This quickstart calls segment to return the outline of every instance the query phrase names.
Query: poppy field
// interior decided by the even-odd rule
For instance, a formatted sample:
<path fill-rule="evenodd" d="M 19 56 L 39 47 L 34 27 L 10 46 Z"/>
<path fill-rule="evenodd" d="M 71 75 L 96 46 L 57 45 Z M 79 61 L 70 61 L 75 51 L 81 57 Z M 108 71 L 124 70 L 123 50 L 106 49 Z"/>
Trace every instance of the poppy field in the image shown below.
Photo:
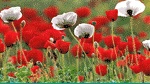
<path fill-rule="evenodd" d="M 0 82 L 3 83 L 150 83 L 150 41 L 149 37 L 150 19 L 150 12 L 149 7 L 150 3 L 146 0 L 23 0 L 1 0 L 0 3 Z"/>

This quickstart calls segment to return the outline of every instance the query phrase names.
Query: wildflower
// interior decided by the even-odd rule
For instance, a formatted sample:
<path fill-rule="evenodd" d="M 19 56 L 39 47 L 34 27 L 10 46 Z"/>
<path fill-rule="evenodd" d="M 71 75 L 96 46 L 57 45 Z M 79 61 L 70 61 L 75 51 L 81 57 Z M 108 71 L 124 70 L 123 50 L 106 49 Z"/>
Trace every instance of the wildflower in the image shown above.
<path fill-rule="evenodd" d="M 57 30 L 64 30 L 64 29 L 72 27 L 76 22 L 77 20 L 77 14 L 73 12 L 68 12 L 66 13 L 61 14 L 63 15 L 58 15 L 55 17 L 53 17 L 51 21 L 52 23 L 53 28 Z"/>
<path fill-rule="evenodd" d="M 138 37 L 141 38 L 146 38 L 148 36 L 146 32 L 142 31 L 138 33 Z"/>
<path fill-rule="evenodd" d="M 84 80 L 84 76 L 80 75 L 78 77 L 79 82 L 83 82 Z"/>
<path fill-rule="evenodd" d="M 50 66 L 49 68 L 50 72 L 49 70 L 50 76 L 51 78 L 55 76 L 54 71 L 55 71 L 55 67 L 54 66 Z"/>
<path fill-rule="evenodd" d="M 43 52 L 37 49 L 33 49 L 29 51 L 28 52 L 27 56 L 26 56 L 28 61 L 29 61 L 33 60 L 33 64 L 36 64 L 37 61 L 42 62 L 44 62 L 44 57 Z"/>
<path fill-rule="evenodd" d="M 76 36 L 79 38 L 89 38 L 93 36 L 94 32 L 94 26 L 90 24 L 82 23 L 83 24 L 79 24 L 74 30 L 75 37 Z"/>
<path fill-rule="evenodd" d="M 10 46 L 16 43 L 17 41 L 17 36 L 18 34 L 17 33 L 13 31 L 11 31 L 7 32 L 4 36 L 4 41 L 6 45 L 6 46 Z"/>
<path fill-rule="evenodd" d="M 37 10 L 32 8 L 28 8 L 26 7 L 22 9 L 22 13 L 25 18 L 29 20 L 34 19 L 37 15 Z"/>
<path fill-rule="evenodd" d="M 141 70 L 145 75 L 150 76 L 150 59 L 147 59 L 145 60 L 139 64 L 139 66 Z"/>
<path fill-rule="evenodd" d="M 96 64 L 95 69 L 96 73 L 101 76 L 105 76 L 107 73 L 107 65 L 101 64 L 97 65 Z"/>
<path fill-rule="evenodd" d="M 71 49 L 71 54 L 75 57 L 79 57 L 79 59 L 82 55 L 82 50 L 79 45 L 75 44 L 77 45 L 74 45 Z"/>
<path fill-rule="evenodd" d="M 3 35 L 9 31 L 11 30 L 9 25 L 5 24 L 3 24 L 3 23 L 0 19 L 0 33 Z"/>
<path fill-rule="evenodd" d="M 95 26 L 95 30 L 98 30 L 99 29 L 106 24 L 108 24 L 110 22 L 108 18 L 105 16 L 97 16 L 93 18 L 87 23 L 92 24 L 94 22 L 95 22 L 97 23 L 93 26 Z"/>
<path fill-rule="evenodd" d="M 60 40 L 59 39 L 56 43 L 56 47 L 60 53 L 65 54 L 69 51 L 70 43 L 71 42 L 67 42 Z"/>
<path fill-rule="evenodd" d="M 30 71 L 31 70 L 33 74 L 36 74 L 40 68 L 39 66 L 35 66 L 31 67 Z"/>
<path fill-rule="evenodd" d="M 126 66 L 126 61 L 124 60 L 119 60 L 119 62 L 118 60 L 116 64 L 117 66 L 118 67 L 122 67 Z"/>
<path fill-rule="evenodd" d="M 88 17 L 91 13 L 91 11 L 89 7 L 83 6 L 84 7 L 80 7 L 75 10 L 75 11 L 80 18 L 84 17 Z"/>
<path fill-rule="evenodd" d="M 116 9 L 118 9 L 118 16 L 126 17 L 130 16 L 130 17 L 138 15 L 138 14 L 143 12 L 145 9 L 145 5 L 138 0 L 125 0 L 127 1 L 122 1 L 117 4 L 115 8 Z"/>
<path fill-rule="evenodd" d="M 44 13 L 47 17 L 51 19 L 51 18 L 55 17 L 58 13 L 58 7 L 54 6 L 50 6 L 44 9 Z"/>
<path fill-rule="evenodd" d="M 107 46 L 108 48 L 112 48 L 118 45 L 118 44 L 121 40 L 120 36 L 113 36 L 109 35 L 109 36 L 104 37 L 104 42 Z M 114 41 L 114 45 L 113 43 Z"/>
<path fill-rule="evenodd" d="M 146 15 L 143 19 L 143 22 L 147 24 L 150 24 L 150 15 L 149 15 L 147 17 Z"/>
<path fill-rule="evenodd" d="M 93 57 L 93 55 L 92 55 L 94 52 L 93 44 L 87 43 L 83 43 L 82 46 L 85 53 L 83 54 L 85 54 L 89 57 Z"/>
<path fill-rule="evenodd" d="M 140 72 L 141 72 L 141 70 L 139 66 L 140 65 L 133 65 L 129 67 L 131 68 L 130 69 L 136 74 Z"/>
<path fill-rule="evenodd" d="M 112 10 L 110 10 L 106 11 L 106 15 L 109 20 L 112 21 L 116 21 L 118 17 L 118 10 L 116 9 Z"/>
<path fill-rule="evenodd" d="M 3 43 L 1 39 L 0 40 L 0 53 L 3 53 L 6 49 L 5 44 Z"/>
<path fill-rule="evenodd" d="M 22 13 L 21 12 L 20 13 L 21 9 L 20 7 L 10 7 L 12 8 L 2 10 L 0 13 L 0 16 L 2 20 L 6 23 L 12 22 L 12 21 L 20 19 L 22 17 Z"/>
<path fill-rule="evenodd" d="M 142 43 L 145 48 L 150 51 L 150 40 L 144 40 Z"/>
<path fill-rule="evenodd" d="M 8 62 L 9 62 L 15 65 L 17 64 L 17 56 L 11 56 L 8 58 Z"/>
<path fill-rule="evenodd" d="M 16 78 L 15 73 L 13 72 L 9 72 L 8 75 L 9 77 Z"/>

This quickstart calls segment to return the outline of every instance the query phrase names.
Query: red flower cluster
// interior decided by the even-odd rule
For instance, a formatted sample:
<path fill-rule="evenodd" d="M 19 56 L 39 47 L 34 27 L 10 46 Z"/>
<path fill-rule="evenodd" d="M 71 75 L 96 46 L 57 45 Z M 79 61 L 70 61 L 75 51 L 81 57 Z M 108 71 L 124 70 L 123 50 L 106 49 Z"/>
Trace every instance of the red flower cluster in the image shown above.
<path fill-rule="evenodd" d="M 83 18 L 84 17 L 88 17 L 91 13 L 91 11 L 89 7 L 83 6 L 84 7 L 80 7 L 76 9 L 75 10 L 76 14 L 77 12 L 78 17 Z"/>

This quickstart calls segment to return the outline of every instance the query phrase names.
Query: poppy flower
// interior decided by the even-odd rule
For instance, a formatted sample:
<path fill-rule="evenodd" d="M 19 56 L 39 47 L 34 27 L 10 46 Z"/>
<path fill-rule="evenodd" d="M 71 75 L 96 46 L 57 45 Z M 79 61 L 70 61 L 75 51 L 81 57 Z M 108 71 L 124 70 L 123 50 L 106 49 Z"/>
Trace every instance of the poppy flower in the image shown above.
<path fill-rule="evenodd" d="M 107 49 L 109 50 L 105 50 L 100 54 L 102 55 L 98 58 L 101 59 L 103 61 L 108 62 L 116 60 L 118 55 L 115 55 L 118 53 L 114 53 L 118 51 L 117 49 Z"/>
<path fill-rule="evenodd" d="M 54 29 L 59 30 L 64 30 L 64 29 L 72 27 L 76 22 L 77 20 L 77 14 L 73 12 L 66 12 L 68 13 L 64 13 L 61 15 L 57 15 L 57 16 L 52 18 L 51 22 Z"/>
<path fill-rule="evenodd" d="M 15 65 L 17 64 L 17 56 L 11 56 L 8 58 L 8 62 L 10 62 Z"/>
<path fill-rule="evenodd" d="M 49 48 L 53 50 L 56 48 L 56 44 L 50 41 L 46 41 L 46 44 L 45 42 L 44 48 Z"/>
<path fill-rule="evenodd" d="M 146 38 L 148 35 L 146 32 L 142 31 L 138 33 L 138 37 L 141 38 Z"/>
<path fill-rule="evenodd" d="M 6 49 L 5 44 L 3 43 L 1 39 L 0 40 L 0 53 L 3 53 Z"/>
<path fill-rule="evenodd" d="M 101 76 L 105 76 L 107 73 L 107 65 L 101 64 L 97 65 L 96 64 L 95 69 L 96 73 Z"/>
<path fill-rule="evenodd" d="M 146 76 L 150 76 L 150 59 L 147 59 L 145 60 L 139 64 L 139 66 L 141 70 Z"/>
<path fill-rule="evenodd" d="M 43 36 L 34 36 L 29 42 L 29 46 L 32 48 L 39 49 L 44 48 L 45 42 L 46 44 L 47 39 L 43 38 Z"/>
<path fill-rule="evenodd" d="M 56 40 L 56 47 L 60 53 L 65 54 L 69 51 L 70 43 L 71 42 L 66 42 L 62 40 L 58 40 L 57 42 Z"/>
<path fill-rule="evenodd" d="M 126 66 L 126 61 L 124 60 L 119 60 L 119 62 L 118 60 L 116 64 L 117 66 L 118 67 L 122 67 Z"/>
<path fill-rule="evenodd" d="M 18 34 L 16 32 L 12 31 L 8 31 L 4 36 L 4 41 L 6 45 L 6 46 L 10 46 L 16 43 L 17 41 Z"/>
<path fill-rule="evenodd" d="M 93 30 L 95 30 L 93 25 L 84 23 L 80 24 L 74 29 L 74 31 L 75 36 L 77 36 L 79 38 L 88 38 L 92 37 L 95 31 Z"/>
<path fill-rule="evenodd" d="M 140 65 L 133 65 L 129 67 L 131 68 L 130 69 L 136 74 L 140 72 L 141 72 L 141 70 L 139 66 Z"/>
<path fill-rule="evenodd" d="M 127 46 L 127 42 L 120 41 L 117 46 L 119 50 L 125 50 Z"/>
<path fill-rule="evenodd" d="M 25 17 L 22 16 L 20 19 L 14 21 L 14 25 L 17 31 L 20 31 L 22 21 L 25 20 Z"/>
<path fill-rule="evenodd" d="M 148 50 L 150 50 L 150 40 L 144 40 L 142 43 L 144 47 Z"/>
<path fill-rule="evenodd" d="M 77 12 L 78 17 L 83 18 L 84 17 L 88 17 L 91 13 L 91 9 L 89 7 L 83 6 L 84 7 L 80 7 L 76 9 L 75 10 L 76 14 Z"/>
<path fill-rule="evenodd" d="M 116 9 L 112 10 L 110 10 L 106 11 L 106 15 L 109 20 L 112 21 L 116 21 L 118 17 L 118 10 Z"/>
<path fill-rule="evenodd" d="M 39 66 L 35 66 L 31 67 L 30 71 L 31 70 L 33 74 L 36 74 L 37 72 L 40 68 Z"/>
<path fill-rule="evenodd" d="M 134 16 L 138 15 L 138 14 L 143 12 L 145 9 L 145 5 L 138 0 L 125 0 L 127 1 L 122 1 L 117 4 L 115 8 L 116 9 L 118 9 L 118 16 L 126 17 L 131 16 L 131 17 Z"/>
<path fill-rule="evenodd" d="M 26 55 L 28 61 L 33 60 L 33 64 L 35 64 L 38 60 L 40 62 L 44 62 L 44 58 L 43 53 L 41 50 L 35 49 L 31 49 L 33 50 L 28 51 L 27 57 Z"/>
<path fill-rule="evenodd" d="M 97 16 L 93 18 L 87 23 L 92 24 L 93 22 L 97 23 L 93 26 L 95 26 L 95 30 L 99 30 L 100 28 L 106 24 L 108 24 L 110 22 L 108 18 L 105 16 Z"/>
<path fill-rule="evenodd" d="M 71 54 L 75 57 L 79 57 L 79 59 L 82 55 L 82 51 L 81 47 L 77 44 L 75 45 L 71 48 Z"/>
<path fill-rule="evenodd" d="M 142 44 L 141 43 L 137 37 L 132 38 L 130 35 L 128 38 L 127 36 L 127 45 L 129 52 L 133 52 L 134 51 L 134 47 L 135 47 L 135 50 L 138 51 L 141 47 Z M 133 40 L 134 40 L 134 41 L 133 42 Z M 134 43 L 134 44 L 133 45 L 133 43 Z M 136 46 L 134 46 L 134 45 L 135 45 Z"/>
<path fill-rule="evenodd" d="M 128 66 L 129 65 L 130 66 L 131 65 L 135 65 L 140 63 L 146 59 L 146 57 L 140 54 L 128 54 L 125 59 Z"/>
<path fill-rule="evenodd" d="M 147 24 L 150 24 L 150 15 L 149 15 L 147 17 L 146 15 L 143 19 L 143 22 Z"/>
<path fill-rule="evenodd" d="M 87 43 L 83 43 L 82 45 L 83 49 L 87 56 L 91 58 L 93 53 L 94 53 L 94 49 L 93 44 Z"/>
<path fill-rule="evenodd" d="M 3 35 L 9 31 L 11 30 L 9 25 L 5 24 L 3 24 L 3 23 L 0 19 L 0 33 Z"/>
<path fill-rule="evenodd" d="M 112 48 L 118 45 L 119 44 L 121 40 L 120 36 L 114 36 L 110 35 L 105 37 L 104 38 L 104 42 L 107 46 L 108 48 Z M 113 43 L 114 40 L 114 45 Z"/>
<path fill-rule="evenodd" d="M 29 20 L 30 20 L 37 16 L 37 10 L 36 9 L 30 8 L 24 7 L 26 8 L 22 8 L 22 11 L 21 11 L 24 17 L 28 19 Z"/>
<path fill-rule="evenodd" d="M 58 12 L 58 7 L 54 6 L 50 6 L 44 9 L 44 14 L 50 19 L 56 16 L 57 15 L 59 11 Z"/>
<path fill-rule="evenodd" d="M 84 80 L 84 76 L 80 75 L 78 77 L 79 82 L 83 82 Z"/>
<path fill-rule="evenodd" d="M 15 73 L 13 72 L 9 72 L 8 75 L 9 77 L 16 78 Z"/>
<path fill-rule="evenodd" d="M 12 22 L 12 21 L 20 19 L 22 17 L 21 8 L 19 7 L 10 7 L 12 8 L 2 10 L 0 13 L 0 16 L 2 20 L 6 23 Z"/>

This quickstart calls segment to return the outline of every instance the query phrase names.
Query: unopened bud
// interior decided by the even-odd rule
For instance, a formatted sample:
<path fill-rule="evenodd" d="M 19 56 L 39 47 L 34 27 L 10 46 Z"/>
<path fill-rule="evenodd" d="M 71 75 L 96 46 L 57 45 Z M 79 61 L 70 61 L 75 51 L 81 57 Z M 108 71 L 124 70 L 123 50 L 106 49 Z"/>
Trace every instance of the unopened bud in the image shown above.
<path fill-rule="evenodd" d="M 54 38 L 50 38 L 50 42 L 54 43 L 52 42 L 54 42 Z"/>
<path fill-rule="evenodd" d="M 26 24 L 25 20 L 22 20 L 20 24 L 20 25 L 22 28 L 25 27 Z"/>
<path fill-rule="evenodd" d="M 94 42 L 94 47 L 97 48 L 99 47 L 99 45 L 97 41 Z"/>
<path fill-rule="evenodd" d="M 93 20 L 92 25 L 94 25 L 95 27 L 96 23 L 95 20 L 94 22 Z"/>
<path fill-rule="evenodd" d="M 94 57 L 95 55 L 95 53 L 92 53 L 91 56 Z"/>

